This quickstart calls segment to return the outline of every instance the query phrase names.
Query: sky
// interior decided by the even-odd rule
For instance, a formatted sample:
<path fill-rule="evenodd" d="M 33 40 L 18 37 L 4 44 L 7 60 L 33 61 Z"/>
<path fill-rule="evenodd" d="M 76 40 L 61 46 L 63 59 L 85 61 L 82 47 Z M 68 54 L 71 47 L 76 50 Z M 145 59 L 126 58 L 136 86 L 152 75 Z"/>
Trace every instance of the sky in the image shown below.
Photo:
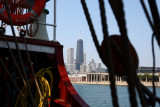
<path fill-rule="evenodd" d="M 74 48 L 74 58 L 76 58 L 76 49 L 77 41 L 79 38 L 83 39 L 84 51 L 86 53 L 87 63 L 92 59 L 94 59 L 96 63 L 101 60 L 98 55 L 96 49 L 92 40 L 91 35 L 85 16 L 81 5 L 80 0 L 57 0 L 57 8 L 56 12 L 57 14 L 56 21 L 57 25 L 56 32 L 56 40 L 60 42 L 64 47 L 63 51 L 64 55 L 64 61 L 67 62 L 67 49 L 70 48 Z M 149 25 L 142 8 L 139 0 L 123 0 L 124 3 L 125 15 L 126 22 L 128 34 L 130 40 L 137 52 L 139 59 L 139 66 L 147 66 L 151 67 L 153 65 L 151 47 L 151 39 L 152 31 Z M 86 0 L 95 30 L 96 30 L 97 37 L 99 41 L 100 45 L 103 39 L 101 23 L 100 16 L 98 0 Z M 109 35 L 118 34 L 120 34 L 118 26 L 110 6 L 107 0 L 105 0 L 105 4 L 107 21 Z M 46 4 L 46 8 L 49 10 L 50 14 L 47 17 L 47 23 L 52 23 L 53 25 L 53 0 L 51 0 Z M 155 41 L 156 67 L 160 67 L 160 49 L 157 44 L 156 39 Z M 47 27 L 50 40 L 54 39 L 53 38 L 53 28 L 51 27 Z M 160 4 L 160 0 L 156 0 L 157 4 L 159 4 Z M 157 6 L 160 7 L 159 5 Z"/>
<path fill-rule="evenodd" d="M 97 64 L 98 61 L 102 62 L 97 52 L 91 36 L 91 34 L 84 14 L 80 0 L 57 0 L 56 4 L 57 8 L 56 13 L 56 26 L 57 24 L 56 31 L 56 41 L 60 42 L 64 47 L 63 50 L 64 58 L 64 62 L 67 62 L 67 49 L 70 48 L 74 48 L 74 60 L 76 57 L 76 49 L 77 41 L 79 38 L 83 39 L 84 52 L 86 53 L 86 57 L 87 65 L 91 59 L 94 59 Z M 152 31 L 149 25 L 147 20 L 140 3 L 140 0 L 123 0 L 125 13 L 126 24 L 127 28 L 128 36 L 138 55 L 139 59 L 139 66 L 149 66 L 149 67 L 153 66 L 151 47 L 151 36 L 153 32 Z M 101 23 L 99 7 L 98 0 L 86 0 L 87 5 L 91 16 L 94 27 L 96 31 L 97 37 L 99 41 L 99 44 L 101 44 L 103 37 Z M 107 19 L 107 23 L 109 35 L 118 34 L 120 34 L 118 26 L 110 6 L 108 2 L 108 0 L 104 0 L 105 2 L 106 15 Z M 50 1 L 46 3 L 46 9 L 50 10 L 48 16 L 47 14 L 47 19 L 46 23 L 53 24 L 53 15 L 54 4 L 53 1 L 55 0 L 50 0 Z M 157 44 L 156 40 L 154 40 L 155 42 L 155 46 L 156 66 L 160 68 L 160 49 Z M 49 26 L 47 26 L 47 30 L 49 37 L 50 40 L 53 40 L 53 27 Z M 156 0 L 157 3 L 159 8 L 159 13 L 160 11 L 160 0 Z M 147 8 L 148 6 L 147 2 L 145 2 L 147 4 Z M 11 27 L 7 27 L 8 29 Z M 105 67 L 104 64 L 103 67 Z"/>
<path fill-rule="evenodd" d="M 99 61 L 102 63 L 101 59 L 99 57 L 92 39 L 88 24 L 87 23 L 82 7 L 80 0 L 57 0 L 56 5 L 56 26 L 57 24 L 56 31 L 56 41 L 60 42 L 64 47 L 63 49 L 64 59 L 65 64 L 67 61 L 67 49 L 70 48 L 74 48 L 74 60 L 76 57 L 76 51 L 77 41 L 79 38 L 83 39 L 84 52 L 86 53 L 86 60 L 87 64 L 92 60 L 90 59 L 94 59 L 96 63 Z M 128 36 L 138 55 L 139 59 L 139 66 L 145 66 L 152 67 L 153 65 L 151 47 L 151 36 L 153 32 L 152 31 L 149 25 L 140 3 L 140 0 L 123 0 L 125 13 L 126 24 L 127 28 Z M 102 43 L 103 37 L 101 23 L 100 15 L 99 6 L 98 0 L 86 0 L 87 5 L 91 16 L 92 20 L 99 42 L 100 45 Z M 107 23 L 109 35 L 118 34 L 120 34 L 118 26 L 110 6 L 108 2 L 108 0 L 104 0 L 105 2 L 106 15 L 107 19 Z M 49 13 L 47 17 L 46 23 L 53 24 L 53 19 L 54 21 L 53 14 L 54 5 L 53 1 L 55 0 L 50 0 L 50 1 L 46 3 L 46 7 L 49 11 Z M 154 40 L 155 44 L 155 48 L 156 64 L 157 67 L 160 67 L 160 49 L 157 44 L 157 40 Z M 49 26 L 47 26 L 47 30 L 49 37 L 50 40 L 53 40 L 53 27 Z M 159 14 L 160 12 L 160 0 L 156 0 L 157 3 L 159 8 Z M 105 68 L 106 68 L 104 64 L 101 65 Z M 146 4 L 148 8 L 148 6 L 147 2 L 144 3 Z M 8 30 L 11 27 L 7 27 Z"/>

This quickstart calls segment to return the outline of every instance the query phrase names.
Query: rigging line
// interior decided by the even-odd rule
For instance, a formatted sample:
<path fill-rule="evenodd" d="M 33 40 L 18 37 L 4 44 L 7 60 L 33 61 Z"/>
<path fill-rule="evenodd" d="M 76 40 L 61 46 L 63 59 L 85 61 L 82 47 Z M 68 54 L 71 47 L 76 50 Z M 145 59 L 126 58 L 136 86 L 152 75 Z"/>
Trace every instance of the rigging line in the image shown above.
<path fill-rule="evenodd" d="M 10 78 L 16 87 L 23 97 L 24 97 L 24 95 L 19 88 L 17 84 L 13 78 L 11 74 L 3 62 L 1 58 L 0 57 L 0 61 L 5 70 L 8 74 Z"/>
<path fill-rule="evenodd" d="M 135 85 L 134 80 L 135 78 L 133 74 L 136 70 L 134 66 L 133 65 L 133 60 L 130 55 L 131 55 L 130 52 L 128 44 L 129 39 L 128 41 L 128 39 L 126 26 L 124 25 L 126 25 L 124 17 L 125 17 L 124 15 L 123 4 L 121 0 L 116 0 L 118 1 L 113 0 L 109 0 L 109 2 L 111 6 L 112 9 L 117 21 L 121 35 L 122 37 L 124 49 L 125 62 L 127 73 L 128 86 L 131 104 L 131 105 L 135 107 L 136 105 L 137 107 L 137 103 L 135 91 L 134 88 L 135 90 Z"/>
<path fill-rule="evenodd" d="M 146 16 L 148 20 L 150 26 L 154 32 L 156 32 L 154 33 L 153 32 L 152 39 L 152 48 L 153 62 L 153 71 L 152 69 L 153 73 L 152 71 L 153 79 L 154 80 L 155 64 L 155 56 L 154 49 L 154 45 L 153 41 L 154 43 L 153 37 L 154 39 L 154 35 L 156 33 L 157 35 L 157 30 L 156 29 L 153 25 L 150 17 L 149 16 L 148 12 L 144 3 L 143 0 L 141 0 L 141 4 L 145 13 Z M 156 95 L 155 86 L 154 81 L 152 81 L 153 89 L 153 94 Z"/>
<path fill-rule="evenodd" d="M 18 73 L 19 73 L 22 80 L 26 88 L 26 82 L 20 70 L 20 68 L 19 68 L 15 58 L 9 44 L 7 39 L 5 35 L 4 34 L 3 32 L 2 35 L 6 42 L 8 48 L 11 55 L 12 60 L 14 61 L 14 65 L 15 65 L 18 71 Z"/>
<path fill-rule="evenodd" d="M 152 29 L 155 33 L 154 34 L 153 32 L 152 39 L 152 48 L 153 62 L 153 71 L 152 69 L 153 73 L 152 71 L 153 81 L 152 80 L 153 89 L 153 95 L 156 95 L 155 87 L 154 80 L 155 64 L 155 56 L 154 49 L 154 45 L 153 41 L 154 43 L 153 37 L 154 39 L 154 35 L 156 32 L 157 35 L 157 30 L 156 29 L 153 25 L 150 17 L 147 10 L 143 0 L 141 0 L 141 4 L 142 6 L 148 21 L 151 28 Z"/>
<path fill-rule="evenodd" d="M 100 53 L 101 53 L 99 42 L 98 42 L 96 34 L 93 26 L 92 21 L 90 17 L 90 15 L 88 11 L 88 9 L 86 5 L 85 0 L 81 0 L 81 3 L 86 17 L 90 30 L 92 37 L 93 40 L 96 48 L 99 54 Z"/>
<path fill-rule="evenodd" d="M 137 91 L 140 98 L 141 104 L 143 107 L 147 107 L 146 101 L 145 98 L 145 93 L 144 95 L 145 91 L 144 93 L 143 90 L 141 86 L 140 81 L 136 74 L 134 74 L 135 76 L 136 81 L 135 79 Z"/>
<path fill-rule="evenodd" d="M 153 102 L 157 101 L 160 105 L 160 98 L 156 97 L 158 96 L 153 96 L 153 95 L 147 87 L 145 87 L 141 82 L 140 84 L 145 94 L 146 93 L 150 99 L 148 100 L 151 100 L 152 102 L 155 101 Z"/>
<path fill-rule="evenodd" d="M 143 9 L 148 21 L 151 28 L 153 32 L 154 32 L 157 36 L 158 34 L 156 27 L 155 28 L 152 22 L 148 12 L 146 8 L 145 4 L 143 0 L 139 0 L 141 1 L 141 6 L 142 4 Z"/>
<path fill-rule="evenodd" d="M 149 5 L 151 12 L 153 20 L 154 26 L 155 26 L 156 34 L 155 34 L 159 47 L 160 45 L 160 32 L 158 28 L 158 27 L 160 24 L 160 20 L 158 11 L 157 6 L 155 0 L 148 0 Z"/>
<path fill-rule="evenodd" d="M 13 83 L 17 89 L 26 101 L 28 100 L 24 97 L 24 95 L 18 86 L 16 82 L 13 78 L 11 74 L 3 62 L 1 58 L 0 57 L 0 61 L 5 70 L 8 74 Z M 28 106 L 31 107 L 29 103 L 28 102 Z"/>
<path fill-rule="evenodd" d="M 38 92 L 42 100 L 44 100 L 43 95 L 42 97 L 42 93 L 39 86 L 38 82 L 36 78 L 34 69 L 33 68 L 31 63 L 31 59 L 29 53 L 26 41 L 24 37 L 23 38 L 26 50 L 28 61 L 29 59 L 29 65 L 30 65 L 33 76 L 38 90 Z"/>
<path fill-rule="evenodd" d="M 154 28 L 150 17 L 146 7 L 143 0 L 140 0 L 142 6 L 145 14 L 149 23 L 149 24 L 153 31 L 154 31 Z"/>
<path fill-rule="evenodd" d="M 155 56 L 154 43 L 154 36 L 155 36 L 153 32 L 152 37 L 152 51 L 153 63 L 153 67 L 152 74 L 152 78 L 153 92 L 154 97 L 156 94 L 155 85 L 154 81 L 155 83 L 154 79 L 155 75 L 155 60 L 156 62 Z"/>
<path fill-rule="evenodd" d="M 6 8 L 8 15 L 8 17 L 10 22 L 13 35 L 13 36 L 15 40 L 16 48 L 18 52 L 18 57 L 20 61 L 20 64 L 22 68 L 22 72 L 24 76 L 24 78 L 26 82 L 27 88 L 29 92 L 30 99 L 33 107 L 35 107 L 35 104 L 32 93 L 31 94 L 31 89 L 29 85 L 29 82 L 28 82 L 26 73 L 24 69 L 23 61 L 22 60 L 20 51 L 18 46 L 17 39 L 16 38 L 14 29 L 12 20 L 8 5 L 8 1 L 6 0 L 5 1 Z"/>
<path fill-rule="evenodd" d="M 111 55 L 111 48 L 109 39 L 108 35 L 107 26 L 105 13 L 104 2 L 103 0 L 99 0 L 99 4 L 101 16 L 101 22 L 103 29 L 103 33 L 104 41 L 107 41 L 105 42 L 106 48 L 107 49 L 103 51 L 107 51 L 108 49 L 108 55 L 105 57 L 109 57 L 106 59 L 109 59 L 108 63 L 109 61 L 109 66 L 110 70 L 109 71 L 110 75 L 108 76 L 110 76 L 110 80 L 111 82 L 110 86 L 112 93 L 112 100 L 113 98 L 112 102 L 114 106 L 114 107 L 118 107 L 119 106 L 118 102 L 117 93 L 115 85 L 115 80 L 114 76 L 115 76 L 113 63 Z M 104 59 L 104 56 L 103 57 Z M 105 62 L 106 64 L 106 61 Z"/>
<path fill-rule="evenodd" d="M 158 9 L 157 8 L 156 1 L 154 0 L 148 0 L 151 12 L 155 26 L 156 25 L 160 23 Z"/>
<path fill-rule="evenodd" d="M 102 61 L 105 62 L 104 59 L 103 57 L 102 59 L 102 53 L 100 49 L 99 43 L 98 42 L 97 37 L 95 33 L 94 27 L 93 26 L 92 21 L 90 17 L 90 15 L 88 11 L 88 9 L 86 5 L 85 0 L 81 0 L 81 3 L 86 17 L 90 30 L 92 35 L 92 39 L 93 39 L 95 45 L 100 57 L 101 57 Z"/>

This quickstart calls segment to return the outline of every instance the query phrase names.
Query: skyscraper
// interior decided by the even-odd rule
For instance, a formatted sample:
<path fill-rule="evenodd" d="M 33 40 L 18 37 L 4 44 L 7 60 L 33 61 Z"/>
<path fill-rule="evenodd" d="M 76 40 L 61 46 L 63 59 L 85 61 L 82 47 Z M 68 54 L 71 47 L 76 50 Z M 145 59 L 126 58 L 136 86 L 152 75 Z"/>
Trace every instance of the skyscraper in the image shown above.
<path fill-rule="evenodd" d="M 84 61 L 83 52 L 83 40 L 82 39 L 78 39 L 77 43 L 77 47 L 76 60 L 76 70 L 80 70 L 80 65 L 82 65 Z"/>
<path fill-rule="evenodd" d="M 84 63 L 86 66 L 86 53 L 84 53 Z"/>
<path fill-rule="evenodd" d="M 83 54 L 84 60 L 83 64 L 80 65 L 80 73 L 85 73 L 86 71 L 86 53 Z"/>
<path fill-rule="evenodd" d="M 71 48 L 67 49 L 67 71 L 71 72 L 75 71 L 72 69 L 74 69 L 73 64 L 74 66 L 73 62 L 74 64 L 74 48 Z"/>
<path fill-rule="evenodd" d="M 97 68 L 101 69 L 99 68 L 101 68 L 101 64 L 99 60 L 98 62 L 97 64 Z"/>
<path fill-rule="evenodd" d="M 89 61 L 89 67 L 90 65 L 93 72 L 96 72 L 96 64 L 94 60 L 95 59 L 91 59 L 90 63 Z"/>

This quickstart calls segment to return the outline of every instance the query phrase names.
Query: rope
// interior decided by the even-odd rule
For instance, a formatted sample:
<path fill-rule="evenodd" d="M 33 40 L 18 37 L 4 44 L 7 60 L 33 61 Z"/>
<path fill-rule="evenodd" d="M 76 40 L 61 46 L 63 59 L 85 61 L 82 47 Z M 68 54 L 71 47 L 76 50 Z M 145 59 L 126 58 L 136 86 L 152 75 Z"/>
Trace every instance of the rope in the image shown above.
<path fill-rule="evenodd" d="M 155 28 L 160 25 L 160 19 L 157 7 L 155 0 L 148 0 L 151 12 L 154 24 L 155 27 L 154 32 L 156 31 L 155 35 L 159 46 L 160 46 L 160 33 L 159 29 Z"/>
<path fill-rule="evenodd" d="M 144 90 L 142 89 L 140 81 L 136 74 L 135 73 L 135 77 L 136 81 L 135 79 L 137 91 L 141 102 L 141 104 L 143 107 L 147 107 L 147 105 L 146 102 L 147 104 L 145 97 L 144 93 L 146 93 L 142 91 Z"/>
<path fill-rule="evenodd" d="M 37 79 L 35 77 L 35 72 L 32 66 L 30 56 L 28 50 L 27 44 L 25 38 L 23 37 L 24 42 L 26 49 L 27 57 L 29 61 L 29 65 L 30 65 L 33 76 L 38 90 L 39 94 L 41 98 L 42 100 L 43 98 L 42 93 L 39 86 Z"/>
<path fill-rule="evenodd" d="M 31 89 L 27 80 L 27 76 L 25 71 L 24 68 L 23 62 L 21 56 L 20 49 L 19 51 L 18 43 L 16 38 L 14 29 L 13 24 L 11 17 L 11 16 L 8 5 L 8 1 L 6 0 L 5 1 L 6 8 L 8 15 L 11 26 L 11 28 L 15 42 L 16 47 L 18 54 L 18 56 L 20 63 L 23 75 L 26 82 L 27 88 L 29 92 L 29 94 L 31 101 L 33 107 L 35 106 L 34 100 L 31 92 Z"/>
<path fill-rule="evenodd" d="M 8 70 L 4 63 L 3 62 L 1 58 L 0 57 L 0 61 L 5 70 L 8 74 L 11 80 L 17 89 L 20 93 L 20 94 L 25 100 L 26 102 L 27 100 L 28 99 L 24 98 L 24 94 L 22 92 L 19 88 L 17 84 L 13 78 L 11 74 Z M 29 103 L 27 103 L 29 107 L 31 107 Z"/>
<path fill-rule="evenodd" d="M 14 64 L 16 67 L 18 71 L 18 73 L 19 73 L 22 80 L 25 86 L 26 86 L 26 81 L 25 81 L 23 76 L 20 70 L 20 68 L 19 68 L 15 58 L 13 54 L 7 39 L 5 35 L 4 34 L 3 32 L 2 35 L 6 42 L 8 48 L 11 55 L 12 61 L 13 59 Z"/>
<path fill-rule="evenodd" d="M 51 71 L 49 70 L 53 67 L 49 67 L 46 69 L 42 69 L 39 71 L 38 72 L 35 77 L 38 81 L 40 84 L 40 88 L 42 91 L 43 99 L 39 96 L 38 91 L 36 88 L 35 97 L 35 102 L 38 107 L 42 107 L 47 105 L 48 101 L 47 102 L 48 97 L 51 97 L 51 91 L 53 87 L 53 75 Z M 19 107 L 19 106 L 23 107 L 27 107 L 27 101 L 25 101 L 21 95 L 20 93 L 17 98 L 17 100 L 15 106 L 15 107 Z M 28 92 L 26 88 L 27 87 L 22 87 L 21 91 L 23 92 L 26 99 L 28 98 Z M 34 83 L 35 83 L 33 79 L 34 78 L 30 78 L 29 80 L 29 84 L 33 87 Z M 50 76 L 50 85 L 48 81 L 45 77 L 44 77 L 45 72 L 46 73 Z"/>
<path fill-rule="evenodd" d="M 101 53 L 99 42 L 98 42 L 96 34 L 93 26 L 92 21 L 90 17 L 90 15 L 88 11 L 88 9 L 86 5 L 85 0 L 81 0 L 81 4 L 82 4 L 85 15 L 90 29 L 91 35 L 92 33 L 92 38 L 94 42 L 96 48 L 99 54 L 100 53 Z M 101 56 L 100 55 L 100 57 L 101 57 Z"/>
<path fill-rule="evenodd" d="M 154 28 L 150 17 L 146 7 L 143 0 L 140 0 L 142 6 L 145 14 L 149 23 L 150 27 L 152 28 L 153 31 L 154 29 Z"/>
<path fill-rule="evenodd" d="M 157 7 L 155 0 L 148 0 L 151 12 L 153 19 L 155 25 L 156 25 L 160 23 L 158 10 Z"/>
<path fill-rule="evenodd" d="M 150 92 L 151 91 L 147 89 L 149 88 L 147 88 L 142 84 L 140 83 L 141 86 L 145 94 L 148 95 L 149 99 L 149 100 L 151 103 L 155 103 L 156 100 L 159 102 L 160 105 L 160 101 L 158 101 L 160 99 L 155 96 L 152 96 L 154 95 Z M 154 107 L 153 104 L 152 106 Z M 148 101 L 147 103 L 149 103 Z"/>
<path fill-rule="evenodd" d="M 114 107 L 118 107 L 119 105 L 118 106 L 118 101 L 116 89 L 115 84 L 115 78 L 114 78 L 115 76 L 113 64 L 112 60 L 110 41 L 108 35 L 107 26 L 105 13 L 104 2 L 103 0 L 99 0 L 99 4 L 101 16 L 101 22 L 103 30 L 103 35 L 105 43 L 106 48 L 107 49 L 103 51 L 108 51 L 108 55 L 106 56 L 108 60 L 109 64 L 109 69 L 110 67 L 109 71 L 111 84 L 110 85 L 112 97 L 112 100 L 113 98 L 112 102 L 114 106 Z M 102 60 L 103 58 L 104 60 L 104 56 L 100 55 L 103 57 Z M 106 63 L 106 62 L 107 61 L 103 62 Z"/>
<path fill-rule="evenodd" d="M 36 35 L 39 28 L 38 20 L 36 18 L 32 17 L 27 20 L 26 29 L 27 33 L 30 37 L 34 37 Z M 32 27 L 33 23 L 30 23 L 30 29 L 28 26 L 29 22 L 32 21 L 32 19 L 35 25 L 36 23 L 36 28 L 33 32 Z"/>
<path fill-rule="evenodd" d="M 154 33 L 152 36 L 152 51 L 153 63 L 153 67 L 152 74 L 152 78 L 153 92 L 154 97 L 156 94 L 155 85 L 154 80 L 155 74 L 154 76 L 155 72 L 155 57 L 154 44 Z"/>
<path fill-rule="evenodd" d="M 128 39 L 126 25 L 124 17 L 125 17 L 123 8 L 123 4 L 121 0 L 116 0 L 118 1 L 113 0 L 109 0 L 109 2 L 113 11 L 114 14 L 118 23 L 118 24 L 122 38 L 123 41 L 124 51 L 125 60 L 127 73 L 128 86 L 130 95 L 130 101 L 132 106 L 135 107 L 137 106 L 137 104 L 135 91 L 134 88 L 135 90 L 133 72 L 137 71 L 134 69 L 133 68 L 133 59 L 132 61 L 130 54 L 131 56 L 128 44 L 129 39 L 128 41 Z"/>
<path fill-rule="evenodd" d="M 149 16 L 148 12 L 145 5 L 143 0 L 141 0 L 141 4 L 143 8 L 145 14 L 149 23 L 149 24 L 153 31 L 154 32 L 152 36 L 152 50 L 153 64 L 152 76 L 153 80 L 152 78 L 153 92 L 153 96 L 156 96 L 155 86 L 154 79 L 155 75 L 154 77 L 155 69 L 155 59 L 154 44 L 154 36 L 155 34 L 158 35 L 158 31 L 157 31 L 156 27 L 153 26 L 151 19 Z M 156 6 L 155 1 L 152 2 L 154 2 L 152 5 L 151 1 L 149 1 L 150 3 L 149 2 L 150 6 L 150 10 L 153 4 Z M 152 12 L 153 19 L 156 18 Z M 156 11 L 157 11 L 157 7 L 153 7 Z M 155 100 L 153 100 L 154 102 L 153 103 L 153 107 L 155 104 Z M 156 25 L 158 21 L 156 21 L 155 23 Z M 157 17 L 159 17 L 158 15 Z"/>

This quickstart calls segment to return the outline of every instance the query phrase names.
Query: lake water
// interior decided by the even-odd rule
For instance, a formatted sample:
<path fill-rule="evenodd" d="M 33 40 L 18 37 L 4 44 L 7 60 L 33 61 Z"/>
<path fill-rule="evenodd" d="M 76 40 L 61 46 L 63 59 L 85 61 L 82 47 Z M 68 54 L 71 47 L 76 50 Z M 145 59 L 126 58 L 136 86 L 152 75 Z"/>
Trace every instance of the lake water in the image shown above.
<path fill-rule="evenodd" d="M 110 92 L 111 92 L 110 87 L 111 86 L 105 85 L 87 85 L 75 84 L 73 85 L 78 93 L 86 102 L 89 106 L 94 107 L 112 107 L 112 98 Z M 130 107 L 129 97 L 128 90 L 127 86 L 117 86 L 117 92 L 118 96 L 119 104 L 120 107 Z M 160 87 L 158 87 L 156 88 L 157 96 L 159 96 L 160 98 Z M 151 90 L 153 89 L 151 87 L 147 87 Z M 139 107 L 141 107 L 140 104 L 140 102 L 138 102 Z M 157 104 L 156 107 L 160 107 L 160 105 Z"/>

